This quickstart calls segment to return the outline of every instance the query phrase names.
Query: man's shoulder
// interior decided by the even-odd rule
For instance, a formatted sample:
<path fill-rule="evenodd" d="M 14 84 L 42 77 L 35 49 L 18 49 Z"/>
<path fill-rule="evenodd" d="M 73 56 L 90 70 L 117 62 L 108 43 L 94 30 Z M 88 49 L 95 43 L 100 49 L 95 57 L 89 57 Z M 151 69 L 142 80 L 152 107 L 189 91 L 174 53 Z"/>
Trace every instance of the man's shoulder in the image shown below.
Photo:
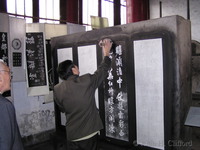
<path fill-rule="evenodd" d="M 60 89 L 62 89 L 65 85 L 66 83 L 67 85 L 66 81 L 67 83 L 67 80 L 64 80 L 58 83 L 54 86 L 54 91 L 60 91 Z"/>
<path fill-rule="evenodd" d="M 78 77 L 77 80 L 80 82 L 89 82 L 91 80 L 91 76 L 94 74 L 87 73 L 85 74 L 84 74 Z"/>
<path fill-rule="evenodd" d="M 87 74 L 84 74 L 78 77 L 81 78 L 87 78 L 91 76 L 91 74 L 89 73 L 85 73 Z"/>
<path fill-rule="evenodd" d="M 11 101 L 6 98 L 2 96 L 0 96 L 0 107 L 6 107 L 4 106 L 9 107 L 13 107 L 13 105 Z"/>
<path fill-rule="evenodd" d="M 11 103 L 9 100 L 1 95 L 0 96 L 0 102 L 9 103 Z"/>
<path fill-rule="evenodd" d="M 66 85 L 71 84 L 69 85 L 74 85 L 75 84 L 89 82 L 91 75 L 90 73 L 88 73 L 78 76 L 74 76 L 70 77 L 66 80 L 63 80 L 63 81 L 59 83 L 54 86 L 54 90 L 59 90 L 61 88 L 66 87 Z"/>
<path fill-rule="evenodd" d="M 54 86 L 54 90 L 58 89 L 61 85 L 62 81 L 61 83 L 59 83 Z"/>
<path fill-rule="evenodd" d="M 87 74 L 83 74 L 79 76 L 73 76 L 67 80 L 66 81 L 64 84 L 72 83 L 72 82 L 76 83 L 83 82 L 87 81 L 90 77 L 92 75 L 89 73 L 85 73 Z"/>

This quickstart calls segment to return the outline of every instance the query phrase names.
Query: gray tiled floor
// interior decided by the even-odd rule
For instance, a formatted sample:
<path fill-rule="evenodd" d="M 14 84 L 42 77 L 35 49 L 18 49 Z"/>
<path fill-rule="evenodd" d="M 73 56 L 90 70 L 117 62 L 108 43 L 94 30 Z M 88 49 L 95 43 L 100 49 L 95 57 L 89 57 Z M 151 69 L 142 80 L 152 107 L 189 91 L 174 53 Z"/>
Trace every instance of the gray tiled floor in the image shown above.
<path fill-rule="evenodd" d="M 36 145 L 24 148 L 26 149 L 24 150 L 66 150 L 66 146 L 62 143 L 58 143 L 56 147 L 55 148 L 52 142 L 53 141 L 48 141 L 37 145 Z M 192 146 L 191 150 L 200 150 L 200 128 L 195 130 L 195 134 L 193 136 L 192 142 Z M 116 150 L 116 148 L 111 146 L 110 145 L 108 149 L 101 148 L 100 150 Z M 126 150 L 128 149 L 121 148 L 117 148 L 117 150 Z"/>
<path fill-rule="evenodd" d="M 47 141 L 40 144 L 35 145 L 27 147 L 25 147 L 25 150 L 66 150 L 66 146 L 62 139 L 63 138 L 55 138 L 56 140 Z M 194 128 L 193 126 L 192 131 L 192 145 L 191 149 L 187 149 L 190 150 L 200 150 L 200 128 Z M 99 150 L 131 150 L 126 148 L 121 147 L 121 148 L 117 146 L 113 145 L 103 142 L 101 142 L 100 145 L 101 149 Z M 138 148 L 141 150 L 142 150 L 142 148 Z M 181 148 L 180 150 L 182 150 Z"/>

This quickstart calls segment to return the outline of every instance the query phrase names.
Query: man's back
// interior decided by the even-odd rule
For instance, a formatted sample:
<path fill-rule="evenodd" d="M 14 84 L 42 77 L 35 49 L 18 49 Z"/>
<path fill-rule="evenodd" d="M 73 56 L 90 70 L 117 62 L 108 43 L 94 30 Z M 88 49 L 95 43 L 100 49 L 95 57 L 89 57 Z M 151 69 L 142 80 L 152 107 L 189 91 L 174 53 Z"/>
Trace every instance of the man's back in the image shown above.
<path fill-rule="evenodd" d="M 61 103 L 66 114 L 66 119 L 67 121 L 66 126 L 68 138 L 69 140 L 73 140 L 86 136 L 103 128 L 98 112 L 96 107 L 94 94 L 95 90 L 95 89 L 92 85 L 92 81 L 89 74 L 80 77 L 76 76 L 70 76 L 68 80 L 64 81 L 55 87 L 54 90 L 55 91 L 58 103 Z"/>

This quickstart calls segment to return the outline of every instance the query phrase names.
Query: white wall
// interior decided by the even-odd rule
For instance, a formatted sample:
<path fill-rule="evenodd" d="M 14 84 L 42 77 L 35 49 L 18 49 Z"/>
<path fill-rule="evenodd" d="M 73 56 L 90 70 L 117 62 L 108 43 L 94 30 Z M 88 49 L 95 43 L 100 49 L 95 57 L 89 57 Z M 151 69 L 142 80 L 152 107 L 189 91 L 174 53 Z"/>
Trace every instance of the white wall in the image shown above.
<path fill-rule="evenodd" d="M 150 19 L 159 18 L 160 16 L 160 9 L 159 4 L 160 6 L 160 1 L 162 2 L 162 17 L 173 15 L 179 15 L 187 19 L 187 0 L 154 0 L 150 0 Z M 189 1 L 190 7 L 190 14 L 191 26 L 192 40 L 200 41 L 200 26 L 199 28 L 200 20 L 199 18 L 200 14 L 200 1 L 198 0 L 191 0 Z"/>
<path fill-rule="evenodd" d="M 45 96 L 28 96 L 27 93 L 27 87 L 26 82 L 15 82 L 12 84 L 13 90 L 13 96 L 17 119 L 20 130 L 20 132 L 22 136 L 23 137 L 40 133 L 41 132 L 47 131 L 55 128 L 55 123 L 54 108 L 54 104 L 53 102 L 44 104 L 45 100 Z"/>

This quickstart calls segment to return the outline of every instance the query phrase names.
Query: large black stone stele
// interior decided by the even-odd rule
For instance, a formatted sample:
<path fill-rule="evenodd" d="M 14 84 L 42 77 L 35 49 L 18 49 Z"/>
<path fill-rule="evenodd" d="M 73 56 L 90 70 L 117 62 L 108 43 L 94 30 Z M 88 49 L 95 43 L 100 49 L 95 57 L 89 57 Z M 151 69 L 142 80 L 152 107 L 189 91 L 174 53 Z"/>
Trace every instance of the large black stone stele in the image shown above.
<path fill-rule="evenodd" d="M 171 16 L 161 18 L 122 25 L 85 32 L 52 38 L 51 42 L 53 58 L 54 82 L 56 84 L 59 82 L 56 70 L 59 61 L 57 57 L 61 49 L 66 48 L 66 51 L 72 51 L 72 57 L 74 62 L 78 65 L 81 57 L 84 57 L 78 55 L 78 47 L 90 45 L 96 45 L 96 51 L 97 57 L 95 62 L 98 66 L 102 59 L 101 47 L 98 44 L 102 38 L 110 38 L 114 42 L 113 53 L 111 54 L 112 60 L 112 70 L 110 70 L 110 75 L 99 89 L 98 95 L 99 105 L 99 111 L 105 127 L 101 134 L 101 141 L 106 143 L 103 149 L 109 149 L 109 145 L 122 146 L 125 150 L 128 147 L 132 149 L 136 148 L 143 149 L 163 149 L 167 150 L 174 149 L 179 149 L 184 150 L 191 146 L 191 131 L 190 127 L 184 126 L 184 122 L 191 103 L 191 25 L 189 21 L 179 16 Z M 59 109 L 55 105 L 56 125 L 56 130 L 59 132 L 65 128 L 61 124 L 61 117 Z M 88 59 L 90 59 L 90 54 L 86 53 Z"/>

